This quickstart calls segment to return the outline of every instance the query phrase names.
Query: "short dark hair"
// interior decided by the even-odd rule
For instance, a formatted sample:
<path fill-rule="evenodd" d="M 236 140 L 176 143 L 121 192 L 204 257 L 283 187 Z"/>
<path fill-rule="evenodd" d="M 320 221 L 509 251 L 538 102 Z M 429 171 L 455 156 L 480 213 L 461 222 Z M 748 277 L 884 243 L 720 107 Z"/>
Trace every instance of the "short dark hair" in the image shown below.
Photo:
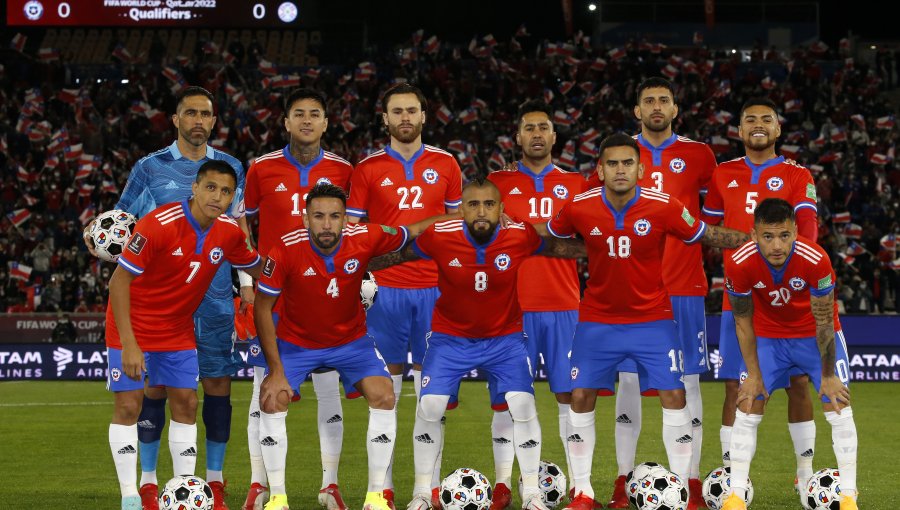
<path fill-rule="evenodd" d="M 598 159 L 602 160 L 603 153 L 607 149 L 613 147 L 625 146 L 630 147 L 634 150 L 639 160 L 640 157 L 640 148 L 636 140 L 632 137 L 626 134 L 620 132 L 608 136 L 602 140 L 598 150 Z"/>
<path fill-rule="evenodd" d="M 643 91 L 649 88 L 664 88 L 668 89 L 674 100 L 675 94 L 674 86 L 671 81 L 661 77 L 651 77 L 640 83 L 636 91 L 636 104 L 640 104 L 641 96 Z"/>
<path fill-rule="evenodd" d="M 794 210 L 790 203 L 780 198 L 766 198 L 757 207 L 754 212 L 754 224 L 779 224 L 788 221 L 795 221 L 795 215 Z"/>
<path fill-rule="evenodd" d="M 552 110 L 550 106 L 542 100 L 535 100 L 537 99 L 527 101 L 520 106 L 518 112 L 518 123 L 521 127 L 522 120 L 525 115 L 530 113 L 537 112 L 544 113 L 552 122 Z"/>
<path fill-rule="evenodd" d="M 176 97 L 176 112 L 184 100 L 189 97 L 199 96 L 203 96 L 207 98 L 215 109 L 215 99 L 212 93 L 200 86 L 189 86 L 180 92 Z"/>
<path fill-rule="evenodd" d="M 324 95 L 319 91 L 309 88 L 299 88 L 293 90 L 287 97 L 284 102 L 284 108 L 285 116 L 288 116 L 294 104 L 299 101 L 305 99 L 311 99 L 319 103 L 322 109 L 323 114 L 327 113 L 326 108 L 326 100 Z"/>
<path fill-rule="evenodd" d="M 778 111 L 777 107 L 773 101 L 766 97 L 753 97 L 749 99 L 742 105 L 740 113 L 742 117 L 744 112 L 748 109 L 754 106 L 764 106 L 772 109 L 775 114 L 778 115 Z"/>
<path fill-rule="evenodd" d="M 315 198 L 335 198 L 340 199 L 345 208 L 346 206 L 347 196 L 344 190 L 339 186 L 326 182 L 322 182 L 317 184 L 311 189 L 306 198 L 307 209 Z"/>
<path fill-rule="evenodd" d="M 414 94 L 420 103 L 420 107 L 423 112 L 427 109 L 427 101 L 422 91 L 417 87 L 406 82 L 402 82 L 392 86 L 383 94 L 381 103 L 382 111 L 386 113 L 388 109 L 388 104 L 391 96 L 401 94 Z"/>
<path fill-rule="evenodd" d="M 210 171 L 229 175 L 234 179 L 236 186 L 238 180 L 236 171 L 230 164 L 223 160 L 211 159 L 202 164 L 198 170 L 196 176 L 196 182 L 200 184 L 201 178 Z"/>
<path fill-rule="evenodd" d="M 463 193 L 466 189 L 473 188 L 490 188 L 497 189 L 499 194 L 499 188 L 488 178 L 486 174 L 478 172 L 474 178 L 465 184 L 462 188 Z"/>

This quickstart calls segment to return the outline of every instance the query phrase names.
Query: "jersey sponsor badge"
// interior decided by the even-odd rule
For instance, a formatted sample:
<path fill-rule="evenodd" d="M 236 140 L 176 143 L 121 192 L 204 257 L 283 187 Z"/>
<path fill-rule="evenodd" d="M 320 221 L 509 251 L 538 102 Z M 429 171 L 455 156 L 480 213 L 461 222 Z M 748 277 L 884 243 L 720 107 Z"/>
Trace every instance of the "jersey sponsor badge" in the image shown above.
<path fill-rule="evenodd" d="M 140 255 L 145 246 L 147 242 L 147 238 L 137 231 L 132 237 L 127 246 L 128 250 L 137 255 Z"/>
<path fill-rule="evenodd" d="M 827 276 L 821 279 L 817 282 L 817 288 L 820 290 L 826 289 L 832 286 L 832 279 L 831 275 L 827 275 Z"/>
<path fill-rule="evenodd" d="M 494 264 L 497 269 L 501 271 L 505 271 L 509 268 L 511 263 L 511 259 L 509 255 L 504 253 L 497 255 L 494 260 Z"/>
<path fill-rule="evenodd" d="M 434 184 L 438 182 L 438 177 L 439 175 L 437 171 L 431 168 L 427 168 L 429 169 L 424 170 L 422 176 L 426 183 L 430 184 Z"/>
<path fill-rule="evenodd" d="M 806 197 L 811 199 L 812 200 L 817 200 L 817 196 L 815 184 L 807 183 L 806 188 Z"/>
<path fill-rule="evenodd" d="M 276 261 L 271 258 L 267 258 L 262 270 L 262 274 L 267 277 L 272 277 L 276 266 Z"/>
<path fill-rule="evenodd" d="M 348 274 L 352 274 L 356 272 L 359 268 L 360 264 L 359 260 L 355 258 L 352 258 L 345 262 L 343 267 L 344 271 Z"/>
<path fill-rule="evenodd" d="M 695 222 L 695 220 L 686 207 L 684 207 L 683 210 L 681 217 L 689 226 L 693 226 Z"/>
<path fill-rule="evenodd" d="M 224 256 L 224 251 L 219 247 L 214 247 L 209 253 L 209 259 L 211 263 L 215 265 L 219 264 L 222 260 Z"/>
<path fill-rule="evenodd" d="M 316 183 L 316 187 L 317 186 L 321 184 L 332 184 L 332 182 L 326 177 L 321 177 L 323 178 L 318 179 Z"/>
<path fill-rule="evenodd" d="M 680 158 L 673 158 L 669 163 L 669 168 L 672 172 L 677 173 L 681 173 L 686 169 L 686 164 L 684 160 Z"/>
<path fill-rule="evenodd" d="M 789 284 L 793 290 L 798 291 L 802 290 L 806 286 L 806 282 L 802 278 L 798 277 L 794 277 L 789 280 Z"/>
<path fill-rule="evenodd" d="M 769 190 L 773 191 L 777 191 L 781 189 L 784 185 L 783 179 L 776 177 L 772 177 L 767 180 L 766 185 Z"/>
<path fill-rule="evenodd" d="M 641 236 L 645 236 L 649 233 L 651 229 L 651 225 L 649 221 L 643 218 L 638 220 L 634 223 L 634 231 L 637 235 Z"/>
<path fill-rule="evenodd" d="M 396 235 L 397 233 L 397 229 L 393 227 L 385 225 L 381 225 L 381 229 L 384 230 L 382 231 L 391 235 Z"/>
<path fill-rule="evenodd" d="M 562 184 L 558 184 L 553 188 L 553 192 L 556 197 L 560 199 L 565 199 L 568 197 L 569 193 L 568 189 Z"/>

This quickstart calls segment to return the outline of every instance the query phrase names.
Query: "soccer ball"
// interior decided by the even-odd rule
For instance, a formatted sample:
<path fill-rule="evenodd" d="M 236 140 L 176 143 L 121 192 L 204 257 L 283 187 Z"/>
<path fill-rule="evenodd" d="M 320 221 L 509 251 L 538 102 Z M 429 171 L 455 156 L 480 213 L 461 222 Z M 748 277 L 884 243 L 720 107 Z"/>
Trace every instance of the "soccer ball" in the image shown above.
<path fill-rule="evenodd" d="M 686 510 L 688 502 L 688 489 L 677 474 L 663 470 L 654 470 L 639 480 L 639 488 L 637 492 L 635 507 L 639 510 Z"/>
<path fill-rule="evenodd" d="M 840 506 L 841 493 L 840 482 L 840 475 L 838 469 L 826 468 L 815 473 L 806 484 L 805 489 L 801 491 L 802 501 L 807 509 L 812 510 L 839 510 Z"/>
<path fill-rule="evenodd" d="M 542 460 L 539 465 L 538 476 L 538 485 L 542 493 L 542 499 L 545 505 L 549 508 L 554 508 L 558 506 L 566 496 L 567 484 L 567 478 L 559 466 L 552 462 Z M 524 499 L 522 480 L 521 474 L 519 480 L 519 493 L 520 499 Z"/>
<path fill-rule="evenodd" d="M 652 472 L 667 473 L 669 472 L 660 464 L 653 462 L 645 462 L 638 465 L 630 472 L 626 476 L 625 484 L 626 490 L 626 494 L 632 506 L 637 506 L 637 497 L 640 487 L 640 480 Z"/>
<path fill-rule="evenodd" d="M 374 303 L 377 296 L 378 286 L 374 276 L 372 273 L 367 271 L 362 281 L 360 289 L 360 298 L 365 310 L 368 310 Z"/>
<path fill-rule="evenodd" d="M 116 262 L 133 232 L 136 220 L 132 214 L 121 210 L 110 210 L 99 215 L 94 222 L 89 232 L 99 259 L 109 262 Z"/>
<path fill-rule="evenodd" d="M 177 476 L 167 482 L 159 499 L 160 510 L 213 510 L 214 502 L 212 490 L 204 480 L 196 476 L 189 475 L 185 476 Z"/>
<path fill-rule="evenodd" d="M 710 510 L 719 510 L 732 492 L 731 486 L 730 467 L 718 467 L 710 472 L 705 479 L 702 486 L 702 496 L 707 505 Z M 747 484 L 747 491 L 745 501 L 748 507 L 752 503 L 754 492 L 752 483 L 748 477 Z"/>
<path fill-rule="evenodd" d="M 471 468 L 459 468 L 449 475 L 441 482 L 440 491 L 440 498 L 443 509 L 448 510 L 486 510 L 490 507 L 492 499 L 492 489 L 489 480 L 480 472 Z"/>

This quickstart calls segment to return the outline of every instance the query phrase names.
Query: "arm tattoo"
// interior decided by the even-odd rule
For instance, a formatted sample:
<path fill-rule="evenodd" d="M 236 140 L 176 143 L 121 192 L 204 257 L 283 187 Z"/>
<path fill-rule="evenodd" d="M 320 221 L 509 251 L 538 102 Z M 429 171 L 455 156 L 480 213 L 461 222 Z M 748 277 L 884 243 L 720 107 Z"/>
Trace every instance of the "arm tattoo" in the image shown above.
<path fill-rule="evenodd" d="M 564 239 L 552 237 L 544 237 L 545 247 L 539 254 L 544 256 L 562 258 L 582 258 L 587 257 L 587 252 L 583 241 L 579 239 Z"/>
<path fill-rule="evenodd" d="M 752 317 L 753 313 L 753 305 L 752 296 L 737 296 L 730 294 L 727 296 L 731 303 L 733 315 L 736 317 Z"/>
<path fill-rule="evenodd" d="M 836 349 L 834 335 L 834 324 L 833 319 L 834 307 L 833 309 L 833 291 L 827 295 L 822 297 L 811 296 L 811 310 L 816 322 L 816 336 L 817 344 L 821 357 L 823 373 L 829 373 L 833 368 L 835 363 Z"/>
<path fill-rule="evenodd" d="M 408 244 L 401 250 L 372 258 L 369 262 L 367 270 L 371 271 L 375 271 L 383 269 L 406 262 L 416 260 L 420 258 L 412 249 L 412 243 Z"/>
<path fill-rule="evenodd" d="M 751 239 L 748 234 L 736 230 L 714 225 L 707 225 L 707 229 L 701 240 L 704 244 L 715 247 L 733 249 L 739 247 Z"/>

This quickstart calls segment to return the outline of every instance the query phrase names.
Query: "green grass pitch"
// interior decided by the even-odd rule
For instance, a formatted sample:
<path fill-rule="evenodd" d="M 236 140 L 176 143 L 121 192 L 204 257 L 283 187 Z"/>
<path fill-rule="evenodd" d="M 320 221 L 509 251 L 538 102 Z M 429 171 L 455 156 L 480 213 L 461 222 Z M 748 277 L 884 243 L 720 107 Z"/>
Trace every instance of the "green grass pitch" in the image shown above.
<path fill-rule="evenodd" d="M 118 509 L 120 496 L 107 440 L 107 429 L 112 409 L 112 397 L 99 382 L 5 382 L 0 384 L 0 508 L 31 509 Z M 900 449 L 898 385 L 887 383 L 859 383 L 852 386 L 855 418 L 859 434 L 859 503 L 861 509 L 888 509 L 900 506 L 897 490 L 900 468 L 896 452 Z M 760 432 L 760 441 L 751 474 L 756 493 L 753 509 L 800 509 L 792 487 L 795 463 L 786 422 L 786 396 L 780 391 L 771 398 Z M 461 407 L 448 413 L 443 472 L 465 466 L 477 468 L 493 480 L 490 428 L 491 415 L 484 383 L 468 382 L 461 385 Z M 292 509 L 317 509 L 316 497 L 321 480 L 314 394 L 308 384 L 303 387 L 304 400 L 290 407 L 288 418 L 289 446 L 287 488 Z M 361 508 L 367 484 L 365 437 L 367 408 L 363 399 L 344 402 L 345 434 L 340 476 L 342 492 L 350 508 Z M 237 382 L 233 389 L 233 427 L 224 470 L 228 483 L 228 504 L 232 510 L 240 509 L 249 483 L 249 463 L 247 453 L 246 414 L 251 388 L 249 383 Z M 413 477 L 412 432 L 414 417 L 414 396 L 411 383 L 406 383 L 399 407 L 398 434 L 394 474 L 398 508 L 405 508 L 411 493 Z M 594 463 L 593 483 L 599 500 L 607 501 L 616 472 L 612 434 L 614 426 L 614 398 L 601 398 L 598 402 L 598 442 Z M 715 382 L 702 384 L 705 409 L 702 474 L 720 464 L 719 428 L 723 387 Z M 537 402 L 544 435 L 542 458 L 564 464 L 557 423 L 557 409 L 546 383 L 536 383 Z M 657 399 L 645 398 L 643 430 L 636 460 L 667 463 L 661 440 L 661 414 Z M 828 423 L 816 408 L 817 436 L 816 470 L 835 465 Z M 171 463 L 164 432 L 158 474 L 163 484 L 171 475 Z M 197 475 L 205 476 L 203 429 L 201 423 Z"/>

